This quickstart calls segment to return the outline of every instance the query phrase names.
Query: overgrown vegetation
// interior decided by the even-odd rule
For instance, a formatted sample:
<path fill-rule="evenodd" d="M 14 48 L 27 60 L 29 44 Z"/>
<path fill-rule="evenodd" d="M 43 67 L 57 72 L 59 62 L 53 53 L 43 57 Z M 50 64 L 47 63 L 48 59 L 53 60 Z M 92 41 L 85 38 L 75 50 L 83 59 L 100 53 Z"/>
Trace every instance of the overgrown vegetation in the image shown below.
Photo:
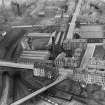
<path fill-rule="evenodd" d="M 80 22 L 93 23 L 100 23 L 104 24 L 105 22 L 105 2 L 97 0 L 87 0 L 89 1 L 86 0 L 83 5 L 82 7 L 80 17 L 79 15 L 78 19 Z"/>

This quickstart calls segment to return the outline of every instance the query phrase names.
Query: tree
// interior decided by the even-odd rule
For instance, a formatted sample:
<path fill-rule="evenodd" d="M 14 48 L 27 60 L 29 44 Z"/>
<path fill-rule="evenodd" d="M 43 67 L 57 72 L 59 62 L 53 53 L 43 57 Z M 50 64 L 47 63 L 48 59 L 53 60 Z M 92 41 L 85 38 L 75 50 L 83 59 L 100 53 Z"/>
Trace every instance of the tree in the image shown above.
<path fill-rule="evenodd" d="M 4 20 L 4 22 L 7 22 L 8 21 L 7 17 L 7 13 L 6 12 L 4 0 L 2 0 L 2 9 Z"/>

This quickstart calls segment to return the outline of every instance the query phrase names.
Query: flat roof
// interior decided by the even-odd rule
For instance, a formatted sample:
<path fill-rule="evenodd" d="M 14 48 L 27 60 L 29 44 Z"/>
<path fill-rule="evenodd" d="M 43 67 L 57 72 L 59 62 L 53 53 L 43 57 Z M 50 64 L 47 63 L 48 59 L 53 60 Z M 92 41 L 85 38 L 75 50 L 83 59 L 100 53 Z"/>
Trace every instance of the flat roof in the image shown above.
<path fill-rule="evenodd" d="M 88 25 L 90 26 L 86 25 L 84 25 L 80 27 L 78 31 L 82 39 L 83 38 L 105 38 L 104 33 L 103 27 L 102 26 L 94 25 Z"/>

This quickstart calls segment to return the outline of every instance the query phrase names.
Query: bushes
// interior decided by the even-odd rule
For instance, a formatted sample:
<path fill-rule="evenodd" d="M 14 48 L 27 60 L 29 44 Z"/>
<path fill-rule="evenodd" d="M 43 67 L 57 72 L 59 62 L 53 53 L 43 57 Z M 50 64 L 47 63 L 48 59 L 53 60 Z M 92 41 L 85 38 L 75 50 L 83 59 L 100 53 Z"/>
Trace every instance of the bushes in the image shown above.
<path fill-rule="evenodd" d="M 79 15 L 78 19 L 80 22 L 93 23 L 101 23 L 101 24 L 105 23 L 105 16 L 104 18 L 105 12 L 104 13 L 105 8 L 104 10 L 105 6 L 105 3 L 101 1 L 95 0 L 88 0 L 90 1 L 85 1 L 83 6 L 81 10 L 80 17 Z M 95 1 L 97 2 L 94 2 Z"/>

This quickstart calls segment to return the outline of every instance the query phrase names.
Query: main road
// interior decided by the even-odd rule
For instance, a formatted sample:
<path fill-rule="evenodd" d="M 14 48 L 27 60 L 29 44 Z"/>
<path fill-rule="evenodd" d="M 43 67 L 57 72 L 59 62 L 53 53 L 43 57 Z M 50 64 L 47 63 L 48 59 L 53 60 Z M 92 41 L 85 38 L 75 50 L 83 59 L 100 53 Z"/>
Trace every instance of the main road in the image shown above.
<path fill-rule="evenodd" d="M 74 28 L 75 30 L 76 22 L 78 17 L 82 6 L 83 0 L 79 0 L 78 4 L 77 5 L 76 9 L 73 15 L 73 17 L 70 24 L 68 32 L 67 37 L 68 40 L 73 38 Z"/>
<path fill-rule="evenodd" d="M 92 58 L 92 57 L 94 53 L 95 47 L 96 45 L 93 43 L 89 44 L 88 43 L 86 51 L 82 59 L 82 61 L 80 67 L 81 68 L 85 68 L 88 63 L 89 59 Z"/>

